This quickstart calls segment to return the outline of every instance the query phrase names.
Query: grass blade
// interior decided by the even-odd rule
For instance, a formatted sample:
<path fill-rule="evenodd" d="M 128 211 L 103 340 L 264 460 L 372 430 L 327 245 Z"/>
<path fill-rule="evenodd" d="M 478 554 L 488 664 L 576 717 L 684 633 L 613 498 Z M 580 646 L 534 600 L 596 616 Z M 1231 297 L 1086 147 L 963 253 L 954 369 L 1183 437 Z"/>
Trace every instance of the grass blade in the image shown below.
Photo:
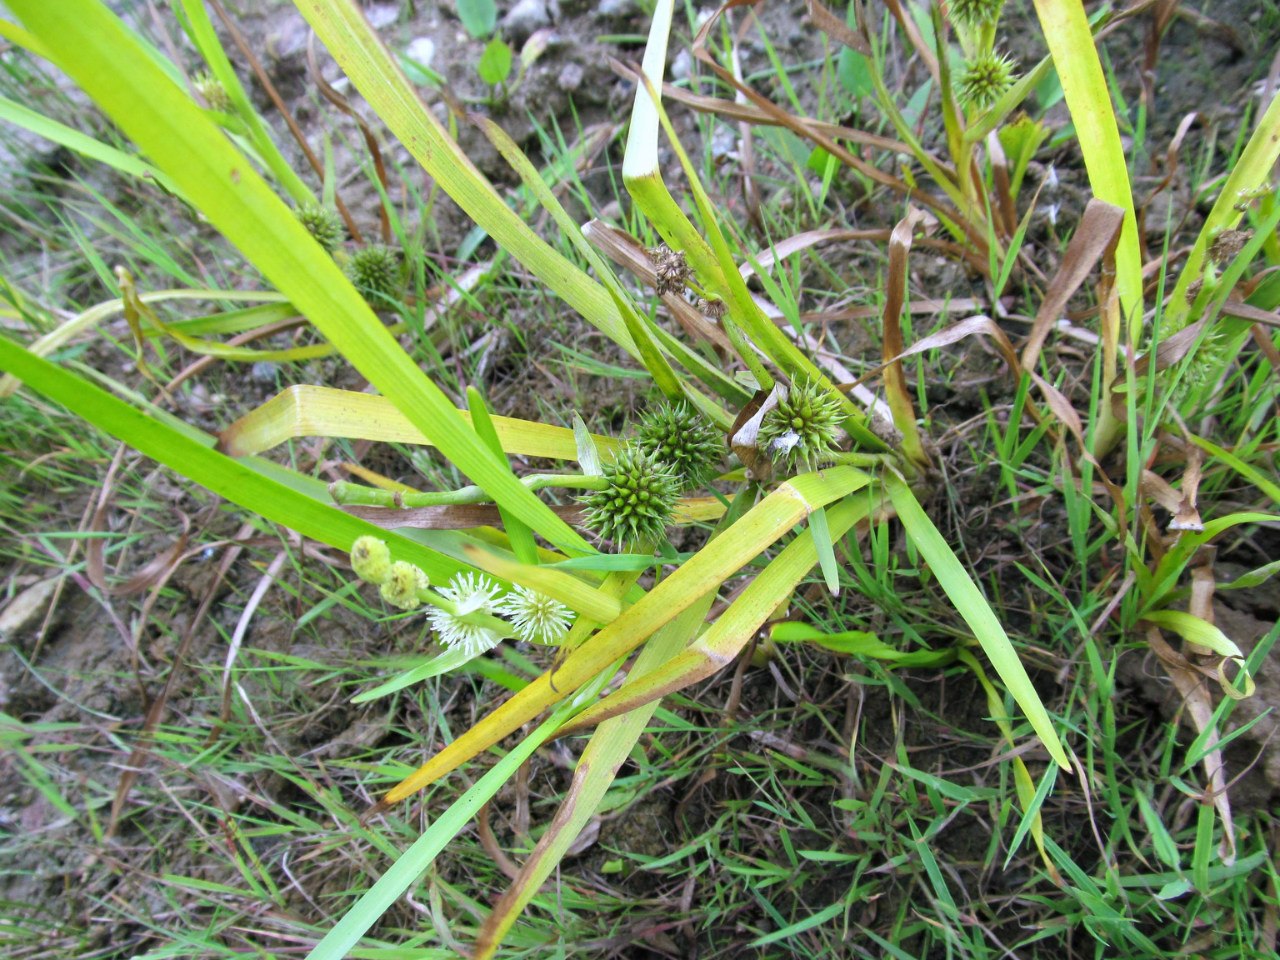
<path fill-rule="evenodd" d="M 634 356 L 638 355 L 613 300 L 605 290 L 536 235 L 506 204 L 449 136 L 434 115 L 420 102 L 417 92 L 398 67 L 356 4 L 340 0 L 320 0 L 298 5 L 299 12 L 304 16 L 355 86 L 391 130 L 435 180 L 482 229 L 586 319 Z"/>
<path fill-rule="evenodd" d="M 1065 770 L 1071 770 L 1067 756 L 1048 715 L 1004 629 L 989 604 L 937 528 L 929 518 L 908 486 L 897 477 L 889 476 L 886 480 L 886 487 L 898 516 L 912 541 L 928 563 L 943 589 L 974 634 L 994 668 L 1055 761 Z"/>
<path fill-rule="evenodd" d="M 18 0 L 11 7 L 53 52 L 66 71 L 175 182 L 208 218 L 312 323 L 460 469 L 511 512 L 556 545 L 576 553 L 592 553 L 590 545 L 517 480 L 482 444 L 438 387 L 425 377 L 389 334 L 331 257 L 315 242 L 286 205 L 190 99 L 140 48 L 126 28 L 105 7 L 91 0 L 66 0 L 57 4 Z"/>
<path fill-rule="evenodd" d="M 1078 0 L 1035 0 L 1035 8 L 1064 92 L 1093 192 L 1096 197 L 1123 209 L 1123 223 L 1116 253 L 1116 281 L 1122 314 L 1128 318 L 1130 340 L 1138 342 L 1143 316 L 1142 266 L 1132 192 L 1123 148 L 1110 95 L 1084 7 Z"/>

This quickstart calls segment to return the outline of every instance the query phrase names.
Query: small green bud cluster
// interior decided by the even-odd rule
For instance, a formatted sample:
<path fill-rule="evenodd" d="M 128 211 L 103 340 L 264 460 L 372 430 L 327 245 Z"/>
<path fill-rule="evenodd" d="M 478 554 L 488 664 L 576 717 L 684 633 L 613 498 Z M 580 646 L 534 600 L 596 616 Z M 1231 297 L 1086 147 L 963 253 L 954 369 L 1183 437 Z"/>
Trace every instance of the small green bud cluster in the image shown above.
<path fill-rule="evenodd" d="M 359 579 L 379 587 L 381 597 L 391 605 L 404 610 L 412 610 L 421 605 L 422 600 L 419 594 L 429 588 L 429 581 L 425 573 L 414 565 L 404 561 L 392 561 L 389 550 L 385 542 L 375 537 L 366 535 L 357 539 L 351 549 L 350 560 L 353 571 Z"/>
<path fill-rule="evenodd" d="M 296 209 L 296 217 L 326 252 L 332 253 L 345 238 L 345 231 L 336 211 L 316 203 L 308 203 Z"/>
<path fill-rule="evenodd" d="M 585 522 L 589 528 L 602 538 L 630 547 L 659 539 L 671 521 L 675 504 L 680 491 L 680 482 L 670 466 L 632 442 L 623 447 L 612 462 L 603 466 L 603 476 L 607 485 L 604 489 L 589 493 L 578 499 L 586 508 Z"/>
<path fill-rule="evenodd" d="M 704 486 L 718 471 L 724 442 L 719 432 L 692 407 L 686 402 L 664 403 L 643 416 L 636 430 L 635 444 L 640 450 L 668 466 L 685 490 Z"/>
<path fill-rule="evenodd" d="M 196 91 L 210 109 L 224 113 L 230 113 L 233 107 L 230 97 L 222 83 L 215 78 L 211 72 L 205 71 L 193 78 L 192 84 Z"/>
<path fill-rule="evenodd" d="M 990 51 L 967 60 L 955 83 L 955 94 L 961 105 L 967 109 L 983 110 L 992 105 L 1014 85 L 1016 71 L 1014 62 L 1006 56 Z"/>
<path fill-rule="evenodd" d="M 758 434 L 759 444 L 776 460 L 782 460 L 793 468 L 814 464 L 834 451 L 843 414 L 838 399 L 817 382 L 810 380 L 795 381 L 763 419 Z"/>
<path fill-rule="evenodd" d="M 392 560 L 386 542 L 368 534 L 357 539 L 352 546 L 350 558 L 353 571 L 361 580 L 378 586 L 382 598 L 390 605 L 403 610 L 415 610 L 425 602 L 431 605 L 426 616 L 441 641 L 447 647 L 461 647 L 473 656 L 492 648 L 504 635 L 490 626 L 466 620 L 469 614 L 503 615 L 510 619 L 511 633 L 521 640 L 553 645 L 563 639 L 572 621 L 572 612 L 564 604 L 520 585 L 504 596 L 496 583 L 482 574 L 467 572 L 456 574 L 437 596 L 432 594 L 427 574 L 411 562 Z"/>
<path fill-rule="evenodd" d="M 368 300 L 375 302 L 398 296 L 402 288 L 401 262 L 397 252 L 384 244 L 371 244 L 361 248 L 353 253 L 346 267 L 347 276 Z"/>

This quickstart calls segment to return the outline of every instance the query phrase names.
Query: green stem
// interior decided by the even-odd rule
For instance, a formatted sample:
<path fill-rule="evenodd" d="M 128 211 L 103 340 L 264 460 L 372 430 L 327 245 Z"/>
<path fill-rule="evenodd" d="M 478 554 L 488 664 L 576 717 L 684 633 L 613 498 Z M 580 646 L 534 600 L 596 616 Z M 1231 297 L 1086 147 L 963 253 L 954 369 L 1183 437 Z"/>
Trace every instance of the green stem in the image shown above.
<path fill-rule="evenodd" d="M 492 502 L 492 498 L 479 486 L 471 485 L 451 491 L 435 491 L 404 493 L 365 486 L 344 481 L 336 481 L 330 485 L 329 491 L 335 503 L 342 505 L 356 505 L 410 508 L 434 506 L 467 505 Z M 597 490 L 606 489 L 607 483 L 603 477 L 591 477 L 578 474 L 533 474 L 518 479 L 528 490 L 535 491 L 550 488 Z"/>
<path fill-rule="evenodd" d="M 884 454 L 855 452 L 835 452 L 820 458 L 820 465 L 841 465 L 872 469 L 892 465 L 901 471 L 903 464 L 903 459 L 893 454 Z"/>

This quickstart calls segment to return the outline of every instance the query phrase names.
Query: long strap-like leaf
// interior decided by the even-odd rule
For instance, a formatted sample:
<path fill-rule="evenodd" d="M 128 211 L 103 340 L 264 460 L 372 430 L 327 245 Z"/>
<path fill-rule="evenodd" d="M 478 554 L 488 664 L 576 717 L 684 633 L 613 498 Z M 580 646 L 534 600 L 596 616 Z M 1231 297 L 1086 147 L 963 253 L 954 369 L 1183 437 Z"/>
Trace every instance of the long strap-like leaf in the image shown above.
<path fill-rule="evenodd" d="M 574 309 L 631 354 L 639 355 L 608 292 L 534 233 L 504 202 L 419 98 L 416 90 L 396 65 L 358 6 L 348 0 L 312 0 L 296 5 L 348 77 L 389 128 L 450 197 L 499 244 Z"/>
<path fill-rule="evenodd" d="M 593 549 L 508 471 L 480 441 L 441 390 L 420 371 L 389 334 L 331 257 L 312 239 L 287 206 L 195 104 L 141 49 L 122 23 L 96 0 L 17 0 L 9 6 L 52 53 L 67 72 L 181 189 L 186 197 L 306 316 L 381 393 L 389 398 L 461 470 L 512 513 L 557 546 L 581 554 Z"/>
<path fill-rule="evenodd" d="M 387 542 L 395 558 L 412 562 L 440 582 L 469 567 L 394 532 L 384 530 L 328 504 L 319 501 L 212 449 L 212 438 L 206 443 L 128 404 L 78 376 L 20 347 L 6 336 L 0 335 L 0 368 L 98 428 L 228 500 L 245 507 L 266 520 L 282 524 L 303 535 L 346 551 L 359 535 L 375 535 Z"/>

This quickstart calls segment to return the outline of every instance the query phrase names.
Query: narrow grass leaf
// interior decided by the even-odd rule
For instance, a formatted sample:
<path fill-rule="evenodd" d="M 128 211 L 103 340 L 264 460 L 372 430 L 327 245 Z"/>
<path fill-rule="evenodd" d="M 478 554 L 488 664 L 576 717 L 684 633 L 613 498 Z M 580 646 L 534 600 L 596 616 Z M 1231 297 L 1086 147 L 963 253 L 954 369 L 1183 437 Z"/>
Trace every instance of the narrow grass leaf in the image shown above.
<path fill-rule="evenodd" d="M 820 507 L 810 513 L 809 523 L 818 557 L 818 561 L 828 590 L 834 598 L 840 594 L 839 570 L 833 547 L 832 539 L 824 509 Z"/>
<path fill-rule="evenodd" d="M 1160 610 L 1143 613 L 1142 619 L 1174 631 L 1187 642 L 1205 647 L 1224 657 L 1243 658 L 1243 654 L 1239 647 L 1217 626 L 1186 612 L 1170 610 Z"/>
<path fill-rule="evenodd" d="M 1147 795 L 1146 790 L 1140 786 L 1135 789 L 1135 795 L 1142 817 L 1152 841 L 1153 849 L 1160 861 L 1175 870 L 1180 870 L 1180 859 L 1176 844 L 1151 800 Z"/>
<path fill-rule="evenodd" d="M 473 385 L 469 385 L 466 392 L 469 412 L 473 429 L 499 460 L 506 462 L 506 455 L 492 418 L 480 393 Z M 522 563 L 535 566 L 539 563 L 538 549 L 532 532 L 527 525 L 500 506 L 499 510 L 507 536 L 517 557 Z"/>
<path fill-rule="evenodd" d="M 17 346 L 7 336 L 0 336 L 0 368 L 15 375 L 29 386 L 95 426 L 204 487 L 268 521 L 283 524 L 303 535 L 346 551 L 360 535 L 374 535 L 386 540 L 395 558 L 413 562 L 439 582 L 469 568 L 406 537 L 379 528 L 309 496 L 217 452 L 208 445 L 132 407 L 85 380 Z"/>
<path fill-rule="evenodd" d="M 765 946 L 785 940 L 826 923 L 838 916 L 846 909 L 846 904 L 842 901 L 838 901 L 800 921 L 790 924 L 758 938 L 745 945 L 749 948 Z"/>
<path fill-rule="evenodd" d="M 553 543 L 575 553 L 591 553 L 593 549 L 495 459 L 467 426 L 436 384 L 427 379 L 384 327 L 339 268 L 280 199 L 181 89 L 138 48 L 130 33 L 108 9 L 91 0 L 68 0 L 52 5 L 30 0 L 19 0 L 10 7 L 53 52 L 66 71 L 185 192 L 190 199 L 348 359 L 463 471 L 501 503 Z M 364 29 L 369 30 L 358 10 L 354 12 Z"/>
<path fill-rule="evenodd" d="M 1115 117 L 1115 113 L 1084 6 L 1076 0 L 1035 0 L 1035 8 L 1066 98 L 1093 192 L 1096 198 L 1123 209 L 1123 223 L 1116 255 L 1117 284 L 1122 314 L 1129 319 L 1130 339 L 1137 343 L 1143 315 L 1142 265 L 1128 167 Z"/>
<path fill-rule="evenodd" d="M 970 628 L 993 666 L 1053 758 L 1064 769 L 1070 771 L 1069 761 L 1050 719 L 1003 627 L 955 554 L 925 512 L 907 485 L 897 477 L 888 476 L 885 485 L 898 516 L 911 540 L 928 563 L 942 588 Z"/>
<path fill-rule="evenodd" d="M 82 155 L 142 181 L 151 181 L 170 194 L 185 200 L 180 188 L 164 173 L 135 155 L 129 154 L 93 138 L 80 131 L 60 123 L 8 98 L 0 97 L 0 120 L 22 128 Z"/>

